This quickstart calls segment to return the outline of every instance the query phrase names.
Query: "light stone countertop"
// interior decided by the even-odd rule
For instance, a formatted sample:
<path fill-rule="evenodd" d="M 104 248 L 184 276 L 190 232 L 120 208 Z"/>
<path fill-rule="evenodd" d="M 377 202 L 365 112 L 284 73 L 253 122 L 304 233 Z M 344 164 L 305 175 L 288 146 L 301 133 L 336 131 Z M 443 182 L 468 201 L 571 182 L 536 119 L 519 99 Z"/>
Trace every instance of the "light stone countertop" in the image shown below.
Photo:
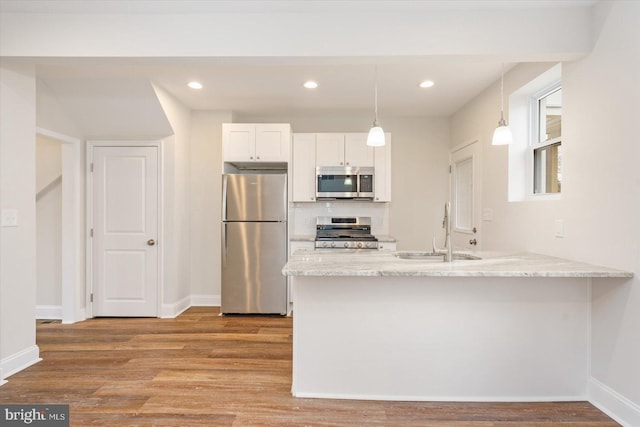
<path fill-rule="evenodd" d="M 307 242 L 315 242 L 315 235 L 291 235 L 289 239 L 290 241 Z"/>
<path fill-rule="evenodd" d="M 347 277 L 393 276 L 448 277 L 557 277 L 578 278 L 582 277 L 617 278 L 632 278 L 634 273 L 550 256 L 528 253 L 506 254 L 486 252 L 473 254 L 483 258 L 479 260 L 456 260 L 450 263 L 419 260 L 398 259 L 393 252 L 365 250 L 302 250 L 296 252 L 282 270 L 283 275 L 292 276 L 324 276 Z"/>

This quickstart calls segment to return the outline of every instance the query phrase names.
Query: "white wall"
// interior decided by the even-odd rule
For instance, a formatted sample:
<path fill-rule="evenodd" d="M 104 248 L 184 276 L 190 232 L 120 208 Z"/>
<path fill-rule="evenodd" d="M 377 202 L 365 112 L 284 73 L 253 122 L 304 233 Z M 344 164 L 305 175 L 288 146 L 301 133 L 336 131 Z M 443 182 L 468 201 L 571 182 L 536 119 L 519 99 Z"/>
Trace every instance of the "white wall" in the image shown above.
<path fill-rule="evenodd" d="M 563 109 L 567 112 L 563 118 L 567 143 L 563 175 L 566 179 L 563 185 L 567 192 L 562 211 L 568 234 L 561 251 L 577 258 L 636 272 L 634 280 L 612 284 L 602 280 L 595 280 L 593 284 L 591 377 L 640 406 L 640 224 L 638 220 L 640 216 L 640 145 L 638 141 L 638 120 L 640 113 L 640 2 L 601 3 L 596 9 L 597 39 L 592 53 L 584 59 L 564 65 Z M 635 418 L 628 420 L 633 425 L 640 425 L 640 409 L 636 408 Z M 592 382 L 593 393 L 602 391 L 602 387 Z M 609 401 L 603 400 L 604 405 L 613 405 Z"/>
<path fill-rule="evenodd" d="M 380 123 L 384 130 L 392 134 L 392 200 L 387 206 L 376 204 L 367 212 L 372 216 L 374 233 L 387 233 L 398 240 L 398 249 L 430 249 L 433 236 L 442 236 L 441 226 L 444 204 L 448 197 L 448 172 L 449 120 L 444 118 L 395 117 L 380 117 Z M 292 116 L 272 117 L 237 117 L 235 122 L 274 122 L 291 123 L 293 132 L 367 132 L 371 125 L 372 116 L 368 113 L 350 115 L 303 117 Z M 310 226 L 317 215 L 342 215 L 349 211 L 348 204 L 344 203 L 311 207 L 299 202 L 294 209 L 294 229 L 297 234 L 314 234 L 316 230 Z M 365 215 L 368 209 L 358 202 L 356 214 Z"/>
<path fill-rule="evenodd" d="M 36 119 L 38 128 L 46 129 L 60 134 L 82 139 L 83 135 L 78 126 L 68 111 L 62 105 L 58 96 L 41 80 L 37 80 L 36 87 L 37 104 L 36 111 Z"/>
<path fill-rule="evenodd" d="M 29 5 L 22 6 L 27 13 L 20 13 L 21 5 L 3 5 L 4 10 L 0 18 L 0 51 L 7 56 L 114 57 L 223 57 L 366 56 L 470 55 L 489 54 L 562 56 L 583 54 L 590 49 L 588 27 L 590 17 L 588 8 L 539 7 L 522 9 L 496 6 L 492 10 L 467 6 L 452 8 L 434 7 L 427 2 L 409 2 L 391 7 L 388 2 L 372 2 L 365 7 L 359 1 L 345 2 L 287 2 L 291 5 L 259 6 L 253 1 L 235 6 L 229 4 L 242 2 L 198 2 L 164 1 L 160 7 L 156 2 L 145 7 L 141 5 L 100 5 L 93 10 L 89 1 L 73 5 L 72 13 L 30 13 Z M 91 34 L 91 44 L 80 35 Z M 540 31 L 539 22 L 545 22 L 545 31 Z"/>
<path fill-rule="evenodd" d="M 37 235 L 36 239 L 37 257 L 37 274 L 36 305 L 41 308 L 35 313 L 40 318 L 60 318 L 61 314 L 62 294 L 62 170 L 62 143 L 39 135 L 36 140 L 36 221 Z"/>
<path fill-rule="evenodd" d="M 191 117 L 190 183 L 190 253 L 190 268 L 192 303 L 196 305 L 220 305 L 221 279 L 221 245 L 221 172 L 222 123 L 233 121 L 231 112 L 193 111 Z"/>
<path fill-rule="evenodd" d="M 495 84 L 452 117 L 452 145 L 474 134 L 479 136 L 483 144 L 483 207 L 494 209 L 493 222 L 484 222 L 484 248 L 526 250 L 585 261 L 635 272 L 635 279 L 626 280 L 594 280 L 592 291 L 591 381 L 588 392 L 594 402 L 609 411 L 628 425 L 640 425 L 640 404 L 640 341 L 638 333 L 640 322 L 640 228 L 640 177 L 637 121 L 640 115 L 640 11 L 640 2 L 602 2 L 596 8 L 597 39 L 592 53 L 580 60 L 563 64 L 563 188 L 560 200 L 519 202 L 507 202 L 507 148 L 490 146 L 491 133 L 499 116 L 499 86 Z M 551 64 L 528 64 L 517 67 L 505 77 L 505 94 L 512 92 L 545 70 Z M 565 238 L 554 238 L 554 223 L 557 218 L 565 222 Z"/>
<path fill-rule="evenodd" d="M 0 370 L 3 378 L 39 360 L 39 350 L 36 344 L 34 316 L 35 312 L 36 262 L 35 170 L 35 114 L 36 94 L 35 69 L 31 66 L 1 66 L 0 71 L 0 153 L 0 210 L 15 209 L 18 213 L 18 227 L 0 227 Z"/>
<path fill-rule="evenodd" d="M 164 271 L 163 295 L 161 316 L 171 316 L 177 314 L 189 305 L 190 301 L 190 216 L 189 211 L 190 207 L 189 154 L 191 119 L 190 111 L 166 91 L 158 86 L 154 86 L 159 101 L 173 130 L 174 134 L 163 141 L 163 183 L 164 187 L 163 198 L 163 241 L 159 241 L 159 245 L 163 245 L 163 252 L 162 267 Z"/>

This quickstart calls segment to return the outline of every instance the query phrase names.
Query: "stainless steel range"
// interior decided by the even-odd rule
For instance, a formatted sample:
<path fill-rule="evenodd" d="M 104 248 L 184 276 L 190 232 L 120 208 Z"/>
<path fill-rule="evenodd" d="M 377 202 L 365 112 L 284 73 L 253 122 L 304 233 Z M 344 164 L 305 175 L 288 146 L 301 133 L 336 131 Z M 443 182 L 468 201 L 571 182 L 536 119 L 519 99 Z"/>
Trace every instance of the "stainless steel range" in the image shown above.
<path fill-rule="evenodd" d="M 378 239 L 371 234 L 371 217 L 318 217 L 316 227 L 315 249 L 378 249 Z"/>

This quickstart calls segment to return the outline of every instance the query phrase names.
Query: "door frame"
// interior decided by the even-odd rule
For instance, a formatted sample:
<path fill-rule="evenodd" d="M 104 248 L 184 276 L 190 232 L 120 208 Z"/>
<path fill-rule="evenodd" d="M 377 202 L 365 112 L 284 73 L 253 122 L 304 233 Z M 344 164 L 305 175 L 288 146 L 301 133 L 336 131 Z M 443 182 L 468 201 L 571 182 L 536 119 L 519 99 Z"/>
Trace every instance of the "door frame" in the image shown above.
<path fill-rule="evenodd" d="M 84 286 L 82 278 L 84 273 L 84 263 L 82 251 L 84 227 L 82 221 L 83 216 L 82 191 L 82 140 L 43 128 L 37 127 L 36 134 L 56 141 L 61 143 L 62 180 L 61 187 L 62 194 L 61 251 L 61 299 L 62 323 L 69 324 L 87 319 L 82 307 L 81 298 Z"/>
<path fill-rule="evenodd" d="M 473 157 L 473 161 L 474 193 L 473 191 L 474 205 L 478 206 L 478 211 L 474 212 L 475 216 L 474 221 L 476 224 L 477 233 L 469 234 L 469 236 L 477 235 L 478 244 L 472 251 L 477 251 L 482 250 L 483 240 L 482 225 L 481 227 L 482 217 L 481 212 L 482 208 L 482 151 L 483 147 L 479 138 L 472 138 L 451 148 L 449 152 L 449 165 L 450 169 L 449 178 L 449 201 L 453 207 L 452 201 L 453 197 L 454 185 L 453 181 L 454 177 L 453 170 L 453 157 L 456 153 L 473 145 L 476 144 L 477 152 Z M 450 216 L 455 212 L 449 212 Z M 454 228 L 452 224 L 452 233 Z"/>
<path fill-rule="evenodd" d="M 163 150 L 162 140 L 145 140 L 141 141 L 129 140 L 88 140 L 87 144 L 86 163 L 86 231 L 86 314 L 87 318 L 93 318 L 93 303 L 92 299 L 93 287 L 93 249 L 91 231 L 93 227 L 93 176 L 92 169 L 94 147 L 156 147 L 158 159 L 158 199 L 157 203 L 158 221 L 157 239 L 158 257 L 157 275 L 158 279 L 157 288 L 157 317 L 160 318 L 162 313 L 161 309 L 164 298 L 164 280 L 163 269 L 164 249 L 164 237 L 163 232 L 164 228 L 163 201 L 164 190 L 163 157 Z"/>

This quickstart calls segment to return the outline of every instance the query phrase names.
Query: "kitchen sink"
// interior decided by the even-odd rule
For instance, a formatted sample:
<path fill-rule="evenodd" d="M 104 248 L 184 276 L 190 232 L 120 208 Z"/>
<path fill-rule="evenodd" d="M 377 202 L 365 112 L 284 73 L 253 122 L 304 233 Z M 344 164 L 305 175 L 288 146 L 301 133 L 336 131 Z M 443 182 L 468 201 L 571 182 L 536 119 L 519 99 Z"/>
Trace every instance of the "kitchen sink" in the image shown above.
<path fill-rule="evenodd" d="M 394 256 L 400 259 L 409 260 L 417 260 L 429 262 L 444 262 L 444 254 L 440 253 L 431 252 L 411 251 L 400 251 L 394 253 Z M 482 258 L 475 256 L 466 254 L 458 253 L 452 253 L 452 260 L 478 260 Z"/>

